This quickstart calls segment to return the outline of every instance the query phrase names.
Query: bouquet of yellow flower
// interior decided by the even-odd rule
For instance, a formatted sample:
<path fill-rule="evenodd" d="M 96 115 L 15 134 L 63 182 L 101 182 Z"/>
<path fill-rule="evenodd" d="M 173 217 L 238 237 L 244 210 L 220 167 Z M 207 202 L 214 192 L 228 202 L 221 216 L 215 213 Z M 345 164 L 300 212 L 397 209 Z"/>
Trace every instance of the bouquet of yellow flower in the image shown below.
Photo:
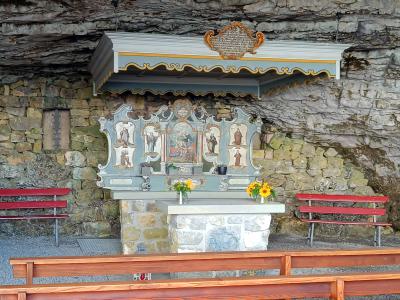
<path fill-rule="evenodd" d="M 176 191 L 180 194 L 185 198 L 187 197 L 187 193 L 192 191 L 195 187 L 195 186 L 192 180 L 190 179 L 184 180 L 186 181 L 180 180 L 178 181 L 172 185 L 172 189 Z"/>
<path fill-rule="evenodd" d="M 255 200 L 259 197 L 261 197 L 261 203 L 263 203 L 264 198 L 269 198 L 272 194 L 272 197 L 275 197 L 275 192 L 269 185 L 266 181 L 262 180 L 263 181 L 254 181 L 250 183 L 246 189 L 247 194 Z"/>

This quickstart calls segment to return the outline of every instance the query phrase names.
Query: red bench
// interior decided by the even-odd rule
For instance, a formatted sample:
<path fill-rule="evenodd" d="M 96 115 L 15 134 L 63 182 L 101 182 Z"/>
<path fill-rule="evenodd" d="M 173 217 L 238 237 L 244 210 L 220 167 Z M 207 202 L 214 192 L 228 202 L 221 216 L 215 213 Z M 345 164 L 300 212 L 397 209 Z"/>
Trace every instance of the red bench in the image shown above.
<path fill-rule="evenodd" d="M 295 197 L 298 201 L 302 201 L 308 204 L 299 206 L 299 212 L 307 215 L 307 217 L 301 218 L 301 221 L 309 223 L 309 227 L 307 239 L 312 247 L 314 232 L 314 226 L 316 223 L 323 224 L 354 225 L 375 226 L 374 245 L 381 246 L 381 226 L 391 226 L 390 223 L 378 221 L 377 216 L 386 216 L 386 209 L 383 207 L 379 207 L 379 205 L 383 206 L 390 199 L 386 196 L 370 196 L 348 195 L 334 195 L 312 194 L 296 194 Z M 321 219 L 319 215 L 329 215 L 330 217 L 340 215 L 367 216 L 371 217 L 368 220 L 350 221 L 331 219 L 327 218 Z M 356 207 L 357 204 L 367 204 L 373 207 Z M 342 204 L 351 204 L 351 206 L 336 206 L 341 203 Z"/>
<path fill-rule="evenodd" d="M 52 197 L 52 200 L 28 200 L 8 202 L 0 202 L 0 210 L 11 210 L 16 211 L 22 209 L 27 209 L 31 210 L 38 209 L 53 209 L 52 213 L 42 214 L 12 215 L 0 215 L 0 220 L 20 220 L 43 219 L 55 219 L 55 224 L 54 226 L 55 242 L 58 247 L 59 242 L 58 235 L 58 220 L 68 218 L 68 214 L 57 214 L 57 208 L 67 208 L 67 200 L 58 200 L 56 196 L 63 196 L 69 194 L 71 190 L 68 188 L 42 188 L 40 189 L 0 189 L 0 198 L 15 197 Z"/>

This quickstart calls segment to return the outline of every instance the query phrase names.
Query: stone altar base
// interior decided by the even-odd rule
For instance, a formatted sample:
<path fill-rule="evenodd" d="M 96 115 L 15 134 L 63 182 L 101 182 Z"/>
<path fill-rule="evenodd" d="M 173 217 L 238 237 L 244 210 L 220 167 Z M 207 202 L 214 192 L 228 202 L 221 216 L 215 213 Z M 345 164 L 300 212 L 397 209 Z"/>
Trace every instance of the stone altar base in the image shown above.
<path fill-rule="evenodd" d="M 113 191 L 113 199 L 120 199 L 121 237 L 121 241 L 124 254 L 147 253 L 163 253 L 241 251 L 267 250 L 271 218 L 272 214 L 285 212 L 285 204 L 271 202 L 262 205 L 247 198 L 245 193 L 237 192 L 212 193 L 206 192 L 192 193 L 188 203 L 180 206 L 176 198 L 176 193 L 168 193 L 121 191 Z"/>
<path fill-rule="evenodd" d="M 168 223 L 169 225 L 170 251 L 178 253 L 191 252 L 210 252 L 267 250 L 270 224 L 272 218 L 270 214 L 218 214 L 214 215 L 170 215 Z"/>
<path fill-rule="evenodd" d="M 200 252 L 245 251 L 267 250 L 271 219 L 271 214 L 284 212 L 285 208 L 283 204 L 271 202 L 267 204 L 260 204 L 250 200 L 241 198 L 237 199 L 223 199 L 210 198 L 206 199 L 201 199 L 189 200 L 188 204 L 180 205 L 170 201 L 161 202 L 161 210 L 168 214 L 168 228 L 170 247 L 170 251 L 175 253 Z M 244 271 L 212 271 L 214 272 L 186 273 L 181 272 L 170 274 L 174 278 L 203 277 L 238 276 Z"/>

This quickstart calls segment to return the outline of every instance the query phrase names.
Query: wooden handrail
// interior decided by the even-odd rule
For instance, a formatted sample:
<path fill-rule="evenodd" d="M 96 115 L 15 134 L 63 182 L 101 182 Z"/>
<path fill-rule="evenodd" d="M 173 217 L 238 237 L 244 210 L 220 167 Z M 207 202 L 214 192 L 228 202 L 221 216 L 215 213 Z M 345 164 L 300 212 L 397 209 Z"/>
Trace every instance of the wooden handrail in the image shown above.
<path fill-rule="evenodd" d="M 131 255 L 84 257 L 54 257 L 32 258 L 13 258 L 9 260 L 13 268 L 14 278 L 26 278 L 27 282 L 32 282 L 33 278 L 38 277 L 107 275 L 141 273 L 192 272 L 231 270 L 279 269 L 281 275 L 290 275 L 293 268 L 315 268 L 388 265 L 400 265 L 400 249 L 396 248 L 377 249 L 327 250 L 283 251 L 233 252 L 211 253 L 196 253 L 152 255 Z M 32 263 L 32 271 L 28 272 L 28 263 Z"/>
<path fill-rule="evenodd" d="M 345 296 L 367 296 L 400 293 L 400 272 L 393 272 L 377 273 L 360 273 L 325 275 L 313 275 L 281 276 L 262 278 L 257 277 L 247 278 L 224 278 L 202 279 L 169 280 L 142 282 L 103 282 L 37 285 L 25 286 L 0 286 L 0 300 L 35 299 L 53 299 L 62 300 L 78 298 L 102 300 L 115 298 L 122 299 L 172 299 L 272 299 L 318 297 L 324 297 L 337 300 L 343 300 Z"/>

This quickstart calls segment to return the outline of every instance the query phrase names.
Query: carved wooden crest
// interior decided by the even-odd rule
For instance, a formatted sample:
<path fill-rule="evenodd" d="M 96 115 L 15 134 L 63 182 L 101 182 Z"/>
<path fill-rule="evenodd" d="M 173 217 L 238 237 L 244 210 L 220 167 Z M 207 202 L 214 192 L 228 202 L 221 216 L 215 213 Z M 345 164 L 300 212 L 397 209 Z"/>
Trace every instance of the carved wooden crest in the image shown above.
<path fill-rule="evenodd" d="M 205 33 L 204 40 L 209 47 L 211 49 L 218 52 L 223 59 L 229 59 L 234 60 L 239 59 L 245 55 L 248 52 L 255 55 L 255 50 L 264 42 L 265 38 L 264 34 L 261 32 L 256 32 L 256 33 L 244 25 L 240 22 L 232 22 L 231 24 L 226 26 L 219 30 L 217 35 L 214 35 L 213 29 Z"/>

